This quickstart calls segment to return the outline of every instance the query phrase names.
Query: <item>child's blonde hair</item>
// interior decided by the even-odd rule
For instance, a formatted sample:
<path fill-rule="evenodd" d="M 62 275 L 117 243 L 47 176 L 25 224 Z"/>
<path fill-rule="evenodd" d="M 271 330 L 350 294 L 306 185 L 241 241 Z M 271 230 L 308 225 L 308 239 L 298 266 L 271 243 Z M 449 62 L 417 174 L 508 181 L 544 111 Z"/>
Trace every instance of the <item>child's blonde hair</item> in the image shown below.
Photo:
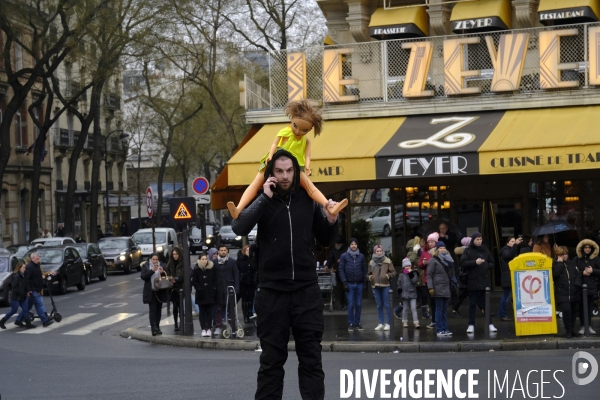
<path fill-rule="evenodd" d="M 323 122 L 321 112 L 321 110 L 313 106 L 306 100 L 299 100 L 290 102 L 285 106 L 284 111 L 286 115 L 289 119 L 295 118 L 299 118 L 307 121 L 313 124 L 314 133 L 314 137 L 320 135 L 322 128 Z"/>

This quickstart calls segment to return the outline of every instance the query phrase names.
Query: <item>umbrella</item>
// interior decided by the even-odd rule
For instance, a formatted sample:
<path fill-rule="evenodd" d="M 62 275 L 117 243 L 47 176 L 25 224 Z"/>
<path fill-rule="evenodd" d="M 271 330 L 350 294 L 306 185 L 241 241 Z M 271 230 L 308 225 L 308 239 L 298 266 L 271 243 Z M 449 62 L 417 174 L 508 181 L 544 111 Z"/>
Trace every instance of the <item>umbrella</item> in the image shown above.
<path fill-rule="evenodd" d="M 457 225 L 451 222 L 439 219 L 431 220 L 424 223 L 418 231 L 426 238 L 430 234 L 434 232 L 439 232 L 439 225 L 443 223 L 447 225 L 449 232 L 454 233 L 456 236 L 458 241 L 462 240 L 463 235 Z"/>
<path fill-rule="evenodd" d="M 574 227 L 564 220 L 555 220 L 535 228 L 532 234 L 533 236 L 537 236 L 549 234 L 553 234 L 565 231 L 573 230 Z"/>

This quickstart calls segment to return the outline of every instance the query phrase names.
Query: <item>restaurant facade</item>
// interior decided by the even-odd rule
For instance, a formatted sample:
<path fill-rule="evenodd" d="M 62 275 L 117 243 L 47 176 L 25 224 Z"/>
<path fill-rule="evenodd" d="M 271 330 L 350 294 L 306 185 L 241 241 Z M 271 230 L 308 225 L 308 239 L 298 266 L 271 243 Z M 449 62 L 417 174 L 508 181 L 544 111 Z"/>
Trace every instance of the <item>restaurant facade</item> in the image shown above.
<path fill-rule="evenodd" d="M 265 153 L 277 132 L 288 124 L 282 109 L 289 100 L 307 99 L 322 108 L 325 121 L 322 134 L 312 142 L 311 180 L 327 195 L 335 199 L 348 198 L 350 203 L 343 216 L 343 234 L 349 238 L 352 220 L 371 218 L 374 231 L 381 234 L 385 249 L 401 256 L 408 238 L 445 220 L 463 237 L 478 229 L 496 254 L 506 236 L 529 235 L 537 225 L 563 218 L 575 228 L 555 240 L 572 248 L 583 238 L 590 237 L 600 223 L 600 56 L 600 1 L 528 1 L 529 23 L 522 13 L 524 1 L 482 0 L 441 3 L 432 0 L 392 7 L 387 3 L 369 7 L 361 29 L 350 26 L 345 36 L 331 20 L 341 14 L 327 12 L 330 31 L 326 46 L 276 52 L 269 54 L 269 88 L 260 88 L 246 76 L 241 99 L 247 109 L 246 118 L 252 128 L 212 188 L 212 208 L 224 208 L 227 201 L 236 201 L 255 175 L 260 157 Z M 448 19 L 439 18 L 442 5 Z M 355 21 L 349 13 L 345 20 Z M 328 1 L 319 5 L 326 10 Z"/>

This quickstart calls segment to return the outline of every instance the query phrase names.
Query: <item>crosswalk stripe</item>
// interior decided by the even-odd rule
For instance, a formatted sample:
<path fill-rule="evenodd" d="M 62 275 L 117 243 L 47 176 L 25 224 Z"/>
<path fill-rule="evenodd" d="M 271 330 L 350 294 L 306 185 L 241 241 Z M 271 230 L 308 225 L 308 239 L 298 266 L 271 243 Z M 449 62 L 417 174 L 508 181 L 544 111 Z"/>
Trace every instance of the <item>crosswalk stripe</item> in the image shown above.
<path fill-rule="evenodd" d="M 64 335 L 78 335 L 76 336 L 86 335 L 97 329 L 105 327 L 117 323 L 133 316 L 137 315 L 137 313 L 120 313 L 104 319 L 85 326 L 85 327 L 64 333 Z"/>
<path fill-rule="evenodd" d="M 67 317 L 61 320 L 61 322 L 59 323 L 55 321 L 53 324 L 45 328 L 38 326 L 38 328 L 19 332 L 17 333 L 21 334 L 41 334 L 57 329 L 64 327 L 64 326 L 72 324 L 93 316 L 98 314 L 94 313 L 79 313 L 72 316 Z"/>

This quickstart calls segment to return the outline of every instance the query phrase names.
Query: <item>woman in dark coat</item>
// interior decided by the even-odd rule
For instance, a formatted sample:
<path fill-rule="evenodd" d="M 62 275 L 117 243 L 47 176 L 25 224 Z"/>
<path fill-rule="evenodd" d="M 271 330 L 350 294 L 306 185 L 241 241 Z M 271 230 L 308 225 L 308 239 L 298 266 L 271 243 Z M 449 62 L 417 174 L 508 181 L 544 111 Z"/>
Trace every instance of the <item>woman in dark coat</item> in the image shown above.
<path fill-rule="evenodd" d="M 506 242 L 506 244 L 500 251 L 501 281 L 501 285 L 503 292 L 499 307 L 498 317 L 503 321 L 511 321 L 507 314 L 507 305 L 512 293 L 511 275 L 510 273 L 509 264 L 513 259 L 519 255 L 519 246 L 522 242 L 522 238 L 509 237 Z"/>
<path fill-rule="evenodd" d="M 436 301 L 436 307 L 435 322 L 438 336 L 450 336 L 453 334 L 448 330 L 447 315 L 447 310 L 454 284 L 456 282 L 455 273 L 454 262 L 452 257 L 445 247 L 445 242 L 436 242 L 434 256 L 428 261 L 427 270 L 427 284 L 429 295 Z"/>
<path fill-rule="evenodd" d="M 579 304 L 582 281 L 582 277 L 574 262 L 568 259 L 568 252 L 565 247 L 561 246 L 555 250 L 556 258 L 553 262 L 552 267 L 552 272 L 554 284 L 555 298 L 556 307 L 558 311 L 562 312 L 564 325 L 566 330 L 566 337 L 571 338 L 578 335 L 574 331 L 574 327 L 577 315 Z"/>
<path fill-rule="evenodd" d="M 474 333 L 475 315 L 478 302 L 483 304 L 482 298 L 485 296 L 485 289 L 491 285 L 489 275 L 489 271 L 494 268 L 494 260 L 490 252 L 483 243 L 481 233 L 475 231 L 471 236 L 471 241 L 468 247 L 465 249 L 461 258 L 461 266 L 467 270 L 467 289 L 469 292 L 469 325 L 466 333 Z M 490 332 L 496 332 L 497 330 L 491 322 L 491 316 L 487 316 Z"/>
<path fill-rule="evenodd" d="M 165 266 L 164 263 L 160 262 L 158 254 L 152 252 L 149 262 L 144 263 L 141 273 L 141 279 L 144 280 L 143 297 L 143 303 L 149 305 L 149 318 L 151 327 L 152 335 L 162 334 L 160 327 L 162 304 L 167 301 L 167 290 L 157 290 L 154 285 L 154 280 L 162 275 L 162 276 L 166 276 Z"/>
<path fill-rule="evenodd" d="M 184 266 L 181 248 L 175 247 L 172 251 L 166 269 L 168 276 L 172 278 L 173 286 L 170 292 L 169 300 L 173 303 L 174 330 L 175 332 L 179 331 L 178 319 L 180 308 L 180 290 L 183 289 L 184 279 Z"/>
<path fill-rule="evenodd" d="M 249 252 L 250 246 L 246 245 L 242 249 L 238 255 L 237 262 L 237 266 L 239 274 L 240 290 L 240 297 L 242 301 L 242 308 L 245 323 L 249 323 L 252 310 L 255 289 L 254 280 L 254 274 L 250 262 Z"/>
<path fill-rule="evenodd" d="M 587 285 L 588 320 L 591 324 L 592 319 L 593 301 L 597 294 L 597 286 L 600 279 L 600 259 L 598 258 L 599 248 L 597 244 L 592 240 L 584 239 L 578 245 L 576 249 L 577 253 L 577 257 L 575 260 L 576 265 L 582 276 L 582 283 Z M 579 334 L 584 334 L 584 313 L 583 306 L 581 306 L 579 312 L 581 328 Z M 595 334 L 595 332 L 590 326 L 589 330 L 590 334 Z M 583 296 L 583 290 L 580 295 Z M 581 305 L 583 305 L 583 297 L 582 300 Z"/>
<path fill-rule="evenodd" d="M 199 321 L 203 337 L 210 337 L 210 333 L 212 322 L 216 293 L 217 278 L 213 262 L 209 261 L 206 255 L 202 255 L 198 260 L 192 272 L 192 284 L 196 291 L 195 303 L 199 306 Z"/>
<path fill-rule="evenodd" d="M 14 270 L 12 278 L 11 287 L 12 289 L 10 301 L 11 310 L 0 320 L 0 329 L 6 329 L 5 324 L 8 319 L 17 312 L 19 307 L 22 309 L 18 319 L 25 322 L 27 329 L 34 328 L 37 326 L 32 324 L 29 317 L 27 296 L 26 281 L 24 276 L 26 265 L 24 262 L 18 262 Z"/>

